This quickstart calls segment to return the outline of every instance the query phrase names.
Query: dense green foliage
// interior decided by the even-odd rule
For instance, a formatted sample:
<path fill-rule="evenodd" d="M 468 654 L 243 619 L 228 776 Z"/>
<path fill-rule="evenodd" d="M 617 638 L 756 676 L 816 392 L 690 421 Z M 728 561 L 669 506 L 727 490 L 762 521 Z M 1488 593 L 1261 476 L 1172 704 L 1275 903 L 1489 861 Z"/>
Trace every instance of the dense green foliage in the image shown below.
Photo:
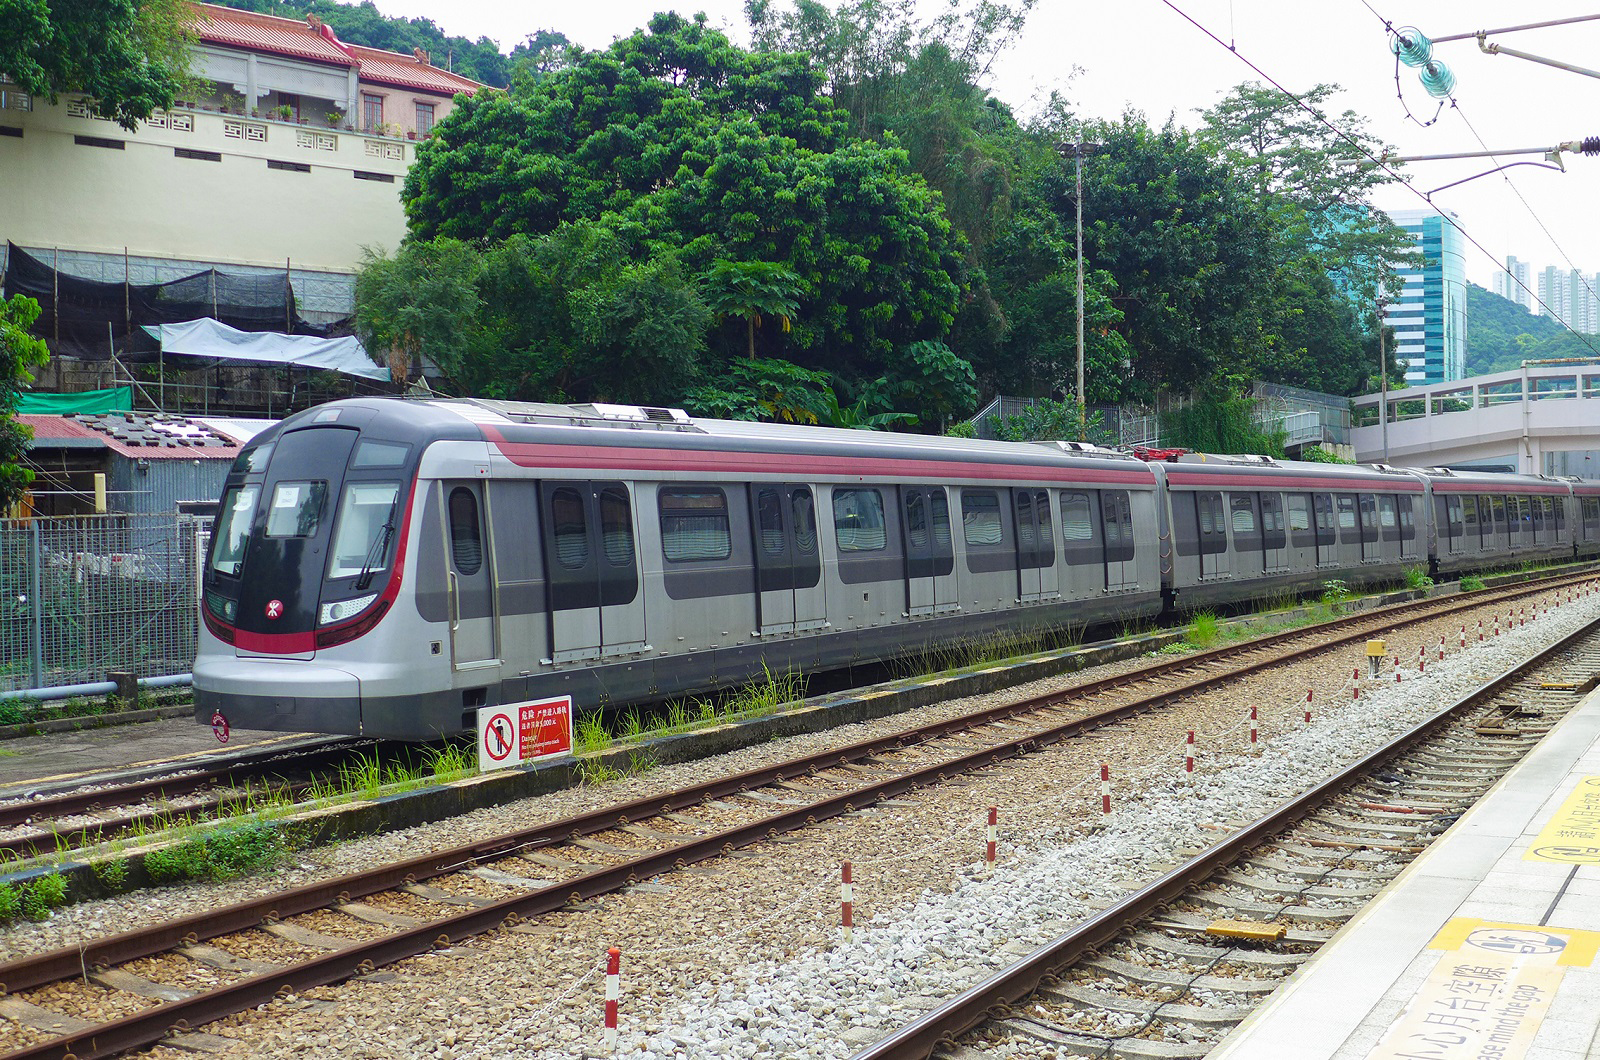
<path fill-rule="evenodd" d="M 44 342 L 28 332 L 40 314 L 39 302 L 18 294 L 0 305 L 0 516 L 19 498 L 33 479 L 33 473 L 19 464 L 31 438 L 31 431 L 12 420 L 21 390 L 32 381 L 31 369 L 47 363 L 48 352 Z"/>
<path fill-rule="evenodd" d="M 1256 378 L 1345 394 L 1369 390 L 1377 367 L 1376 306 L 1409 242 L 1368 200 L 1383 174 L 1346 164 L 1361 153 L 1276 91 L 1245 84 L 1207 113 L 1201 130 L 1152 125 L 1139 113 L 1093 121 L 1055 100 L 1025 123 L 981 88 L 988 66 L 1021 29 L 1033 1 L 957 0 L 924 25 L 909 0 L 747 0 L 754 50 L 739 49 L 699 19 L 658 14 L 645 29 L 598 52 L 574 48 L 457 108 L 419 149 L 402 194 L 412 235 L 398 254 L 371 260 L 358 287 L 359 319 L 370 349 L 404 367 L 425 353 L 460 391 L 530 399 L 675 401 L 703 414 L 849 425 L 945 427 L 994 392 L 1051 398 L 1071 408 L 1079 353 L 1077 189 L 1072 143 L 1089 143 L 1082 164 L 1085 397 L 1092 404 L 1200 395 L 1193 407 L 1232 410 L 1240 379 Z M 1216 421 L 1190 425 L 1214 447 L 1264 442 Z M 1338 119 L 1367 150 L 1383 149 L 1348 112 Z M 1317 85 L 1304 98 L 1320 109 L 1336 89 Z"/>
<path fill-rule="evenodd" d="M 81 92 L 92 98 L 95 112 L 130 129 L 157 109 L 169 107 L 183 87 L 190 37 L 183 27 L 188 8 L 184 0 L 3 0 L 0 4 L 0 74 L 29 93 L 55 102 L 61 92 Z"/>
<path fill-rule="evenodd" d="M 1517 369 L 1524 360 L 1600 357 L 1600 336 L 1577 334 L 1550 317 L 1530 313 L 1520 305 L 1470 283 L 1467 289 L 1468 326 L 1465 365 L 1468 376 Z"/>
<path fill-rule="evenodd" d="M 485 84 L 503 88 L 511 82 L 514 71 L 523 64 L 538 72 L 559 65 L 568 43 L 566 36 L 546 29 L 533 32 L 506 55 L 495 41 L 483 36 L 475 41 L 459 36 L 449 36 L 428 17 L 406 18 L 383 15 L 370 0 L 355 3 L 341 3 L 336 0 L 215 0 L 225 6 L 301 20 L 310 14 L 331 26 L 342 42 L 405 53 L 419 48 L 427 52 L 433 64 Z"/>
<path fill-rule="evenodd" d="M 1192 450 L 1215 453 L 1250 453 L 1281 458 L 1285 456 L 1283 431 L 1264 431 L 1253 419 L 1254 403 L 1240 393 L 1213 385 L 1196 394 L 1192 402 L 1161 412 L 1163 444 L 1180 446 Z"/>

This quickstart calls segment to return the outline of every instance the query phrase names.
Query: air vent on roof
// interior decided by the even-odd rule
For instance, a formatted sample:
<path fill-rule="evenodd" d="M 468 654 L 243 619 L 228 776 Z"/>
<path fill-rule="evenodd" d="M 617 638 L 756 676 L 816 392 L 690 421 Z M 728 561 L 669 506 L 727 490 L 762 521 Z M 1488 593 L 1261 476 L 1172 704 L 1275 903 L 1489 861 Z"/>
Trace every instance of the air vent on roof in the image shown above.
<path fill-rule="evenodd" d="M 486 409 L 517 422 L 603 427 L 620 427 L 640 429 L 666 429 L 682 431 L 700 431 L 683 410 L 666 408 L 596 403 L 585 405 L 566 405 L 481 399 L 464 399 L 467 403 Z"/>

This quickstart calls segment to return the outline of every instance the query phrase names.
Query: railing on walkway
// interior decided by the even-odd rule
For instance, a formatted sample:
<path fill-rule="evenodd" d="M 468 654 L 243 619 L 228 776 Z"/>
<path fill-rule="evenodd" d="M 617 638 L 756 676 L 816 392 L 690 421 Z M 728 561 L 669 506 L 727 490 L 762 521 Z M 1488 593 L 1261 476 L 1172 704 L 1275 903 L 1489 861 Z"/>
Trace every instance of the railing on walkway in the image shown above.
<path fill-rule="evenodd" d="M 197 578 L 208 521 L 190 515 L 111 515 L 50 519 L 0 521 L 0 698 L 8 691 L 101 681 L 114 670 L 151 678 L 190 671 L 197 642 Z"/>

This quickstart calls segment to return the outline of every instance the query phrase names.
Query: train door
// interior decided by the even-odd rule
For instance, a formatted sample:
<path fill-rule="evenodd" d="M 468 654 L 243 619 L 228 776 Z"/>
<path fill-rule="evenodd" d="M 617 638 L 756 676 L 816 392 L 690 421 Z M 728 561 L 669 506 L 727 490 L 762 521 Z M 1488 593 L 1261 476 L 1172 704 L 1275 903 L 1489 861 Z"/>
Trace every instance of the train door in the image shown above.
<path fill-rule="evenodd" d="M 1318 566 L 1334 566 L 1338 564 L 1333 498 L 1329 493 L 1316 493 L 1312 495 L 1316 543 L 1316 558 Z"/>
<path fill-rule="evenodd" d="M 1026 603 L 1053 598 L 1059 594 L 1056 561 L 1056 552 L 1048 496 L 1044 490 L 1018 488 L 1012 489 L 1017 560 L 1019 575 L 1019 598 Z"/>
<path fill-rule="evenodd" d="M 1129 490 L 1102 490 L 1100 495 L 1104 549 L 1105 587 L 1109 592 L 1137 587 L 1137 572 L 1135 558 L 1135 544 Z"/>
<path fill-rule="evenodd" d="M 1226 518 L 1221 492 L 1196 492 L 1194 496 L 1197 509 L 1197 518 L 1199 529 L 1199 557 L 1202 578 L 1219 578 L 1227 576 L 1231 571 Z"/>
<path fill-rule="evenodd" d="M 481 483 L 446 484 L 446 529 L 449 559 L 447 570 L 450 636 L 453 666 L 456 670 L 475 668 L 498 662 L 495 596 L 491 565 L 491 550 L 488 546 Z"/>
<path fill-rule="evenodd" d="M 1375 562 L 1381 559 L 1379 519 L 1376 494 L 1362 493 L 1357 496 L 1357 515 L 1360 546 L 1360 557 L 1362 562 Z"/>
<path fill-rule="evenodd" d="M 1261 511 L 1263 564 L 1265 572 L 1276 572 L 1288 569 L 1287 538 L 1283 496 L 1278 493 L 1260 493 L 1259 498 Z"/>
<path fill-rule="evenodd" d="M 622 482 L 546 482 L 541 485 L 543 544 L 546 562 L 548 609 L 551 626 L 551 661 L 567 662 L 646 650 L 644 608 L 637 603 L 639 584 L 632 506 L 627 488 Z"/>
<path fill-rule="evenodd" d="M 751 485 L 755 547 L 759 629 L 763 635 L 820 627 L 825 623 L 824 591 L 818 549 L 814 498 L 810 487 L 803 485 Z"/>
<path fill-rule="evenodd" d="M 907 591 L 907 613 L 913 617 L 956 610 L 958 602 L 948 498 L 944 487 L 901 487 L 902 523 Z"/>

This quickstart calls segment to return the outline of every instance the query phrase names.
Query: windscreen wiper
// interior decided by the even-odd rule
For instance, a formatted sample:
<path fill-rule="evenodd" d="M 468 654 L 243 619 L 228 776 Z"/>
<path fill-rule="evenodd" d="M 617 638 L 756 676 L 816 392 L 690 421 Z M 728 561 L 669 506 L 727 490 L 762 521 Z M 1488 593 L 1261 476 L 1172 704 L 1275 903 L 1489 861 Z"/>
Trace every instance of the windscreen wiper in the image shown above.
<path fill-rule="evenodd" d="M 356 590 L 365 590 L 370 585 L 376 569 L 383 559 L 395 531 L 394 521 L 395 505 L 391 504 L 388 516 L 370 547 L 354 586 Z"/>

